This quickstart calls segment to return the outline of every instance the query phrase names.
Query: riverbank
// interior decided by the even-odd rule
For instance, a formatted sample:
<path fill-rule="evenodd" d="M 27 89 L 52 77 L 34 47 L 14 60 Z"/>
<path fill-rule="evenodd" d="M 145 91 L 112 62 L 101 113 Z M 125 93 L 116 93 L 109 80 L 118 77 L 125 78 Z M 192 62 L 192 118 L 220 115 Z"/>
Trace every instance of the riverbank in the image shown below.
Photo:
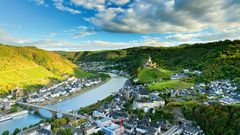
<path fill-rule="evenodd" d="M 15 113 L 13 113 L 6 115 L 0 117 L 0 123 L 8 120 L 14 119 L 16 117 L 28 114 L 29 112 L 27 110 L 23 110 Z"/>
<path fill-rule="evenodd" d="M 39 105 L 43 106 L 55 104 L 64 100 L 66 100 L 80 95 L 92 90 L 93 89 L 98 87 L 106 83 L 110 80 L 111 80 L 111 77 L 108 77 L 108 78 L 104 80 L 98 84 L 92 86 L 77 90 L 75 93 L 72 93 L 68 95 L 59 97 L 58 98 L 54 98 L 49 101 L 45 101 L 39 104 Z"/>
<path fill-rule="evenodd" d="M 65 96 L 57 97 L 59 98 L 54 98 L 49 101 L 44 101 L 39 104 L 40 105 L 42 106 L 51 105 L 62 101 L 65 100 L 78 96 L 86 92 L 91 91 L 91 90 L 100 86 L 106 83 L 107 82 L 112 78 L 110 77 L 108 77 L 108 78 L 97 84 L 81 89 L 78 90 L 74 93 L 69 94 Z M 11 120 L 16 117 L 20 115 L 27 114 L 28 112 L 27 110 L 23 110 L 21 111 L 17 111 L 19 112 L 7 114 L 3 116 L 0 116 L 0 122 L 2 122 L 6 121 Z"/>

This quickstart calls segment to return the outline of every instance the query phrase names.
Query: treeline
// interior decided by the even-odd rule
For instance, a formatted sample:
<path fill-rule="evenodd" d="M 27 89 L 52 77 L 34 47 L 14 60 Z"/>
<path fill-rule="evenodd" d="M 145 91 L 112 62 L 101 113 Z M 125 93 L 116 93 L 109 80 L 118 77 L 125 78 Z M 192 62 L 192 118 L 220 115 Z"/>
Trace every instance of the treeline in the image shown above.
<path fill-rule="evenodd" d="M 206 134 L 207 135 L 239 135 L 240 133 L 240 106 L 225 106 L 218 104 L 214 105 L 207 106 L 197 105 L 188 105 L 183 107 L 183 113 L 184 115 L 187 119 L 195 121 L 202 128 Z"/>
<path fill-rule="evenodd" d="M 73 52 L 66 54 L 65 52 L 64 54 L 67 58 L 75 62 L 104 61 L 110 63 L 119 63 L 126 64 L 126 67 L 121 66 L 117 67 L 117 68 L 126 70 L 133 75 L 137 75 L 137 69 L 142 66 L 144 62 L 148 57 L 149 55 L 152 57 L 153 61 L 157 63 L 159 67 L 160 67 L 172 70 L 180 70 L 184 68 L 189 69 L 195 70 L 199 70 L 203 71 L 202 77 L 197 77 L 195 81 L 208 81 L 220 79 L 234 79 L 239 80 L 240 72 L 240 40 L 235 40 L 233 41 L 227 40 L 223 41 L 206 43 L 199 43 L 191 45 L 186 44 L 175 47 L 138 47 L 126 49 L 109 51 L 98 51 L 92 52 L 88 51 L 82 52 Z"/>
<path fill-rule="evenodd" d="M 108 103 L 112 100 L 113 100 L 114 97 L 112 96 L 108 96 L 108 97 L 102 100 L 101 100 L 94 104 L 87 106 L 83 108 L 80 108 L 78 112 L 78 113 L 83 114 L 87 114 L 91 115 L 94 111 L 102 105 Z"/>

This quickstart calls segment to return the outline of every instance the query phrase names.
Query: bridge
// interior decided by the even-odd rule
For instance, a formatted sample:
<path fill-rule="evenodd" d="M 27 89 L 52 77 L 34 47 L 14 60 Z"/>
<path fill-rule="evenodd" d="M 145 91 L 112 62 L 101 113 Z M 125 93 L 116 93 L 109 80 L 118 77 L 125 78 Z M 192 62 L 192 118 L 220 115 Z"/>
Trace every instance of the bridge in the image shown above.
<path fill-rule="evenodd" d="M 21 102 L 17 102 L 17 104 L 24 106 L 30 107 L 33 108 L 34 111 L 37 112 L 40 110 L 38 109 L 43 109 L 47 110 L 52 113 L 53 117 L 58 115 L 56 114 L 59 113 L 63 115 L 64 116 L 69 116 L 75 118 L 83 119 L 87 119 L 91 122 L 95 122 L 90 118 L 86 118 L 88 117 L 81 115 L 69 112 L 56 109 L 45 106 L 35 105 L 37 104 L 32 104 Z"/>

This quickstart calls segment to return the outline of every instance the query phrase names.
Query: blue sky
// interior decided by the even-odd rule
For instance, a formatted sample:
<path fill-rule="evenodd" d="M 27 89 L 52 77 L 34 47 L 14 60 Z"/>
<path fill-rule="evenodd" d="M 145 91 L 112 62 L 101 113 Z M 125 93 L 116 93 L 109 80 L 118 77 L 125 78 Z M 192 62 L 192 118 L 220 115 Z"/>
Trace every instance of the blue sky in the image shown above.
<path fill-rule="evenodd" d="M 202 0 L 113 0 L 0 0 L 0 43 L 22 46 L 36 46 L 43 49 L 52 50 L 78 51 L 85 50 L 100 50 L 126 48 L 136 46 L 173 46 L 185 43 L 205 42 L 228 39 L 238 39 L 240 34 L 240 2 L 233 0 L 220 0 L 216 1 Z"/>

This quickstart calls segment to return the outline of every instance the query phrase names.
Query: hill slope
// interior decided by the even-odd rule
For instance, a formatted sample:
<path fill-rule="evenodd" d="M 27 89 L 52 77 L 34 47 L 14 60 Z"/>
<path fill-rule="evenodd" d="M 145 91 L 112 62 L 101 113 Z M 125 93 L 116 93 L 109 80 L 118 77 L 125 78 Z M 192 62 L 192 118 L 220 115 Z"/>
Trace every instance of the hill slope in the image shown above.
<path fill-rule="evenodd" d="M 143 69 L 139 72 L 138 77 L 139 82 L 144 83 L 149 82 L 160 81 L 162 79 L 170 78 L 171 74 L 173 74 L 172 72 L 167 70 L 155 68 L 153 69 L 149 68 L 145 68 Z"/>
<path fill-rule="evenodd" d="M 51 83 L 52 80 L 59 79 L 63 79 L 63 76 L 67 74 L 74 74 L 76 67 L 76 65 L 71 62 L 58 54 L 51 52 L 46 51 L 33 47 L 19 47 L 3 45 L 0 45 L 0 93 L 8 92 L 7 90 L 15 88 L 17 85 L 24 88 L 28 88 L 33 85 L 43 85 Z"/>
<path fill-rule="evenodd" d="M 144 62 L 148 57 L 149 55 L 152 57 L 153 61 L 157 63 L 158 67 L 166 69 L 175 70 L 182 69 L 182 68 L 202 70 L 203 72 L 201 77 L 196 78 L 197 81 L 208 81 L 218 79 L 237 79 L 240 75 L 240 40 L 231 41 L 227 40 L 223 41 L 189 45 L 183 45 L 175 47 L 138 47 L 126 49 L 109 51 L 83 52 L 73 52 L 64 55 L 69 59 L 75 62 L 94 61 L 101 61 L 118 63 L 122 63 L 128 66 L 123 70 L 126 70 L 133 75 L 138 76 L 138 72 L 137 69 L 142 66 Z"/>

